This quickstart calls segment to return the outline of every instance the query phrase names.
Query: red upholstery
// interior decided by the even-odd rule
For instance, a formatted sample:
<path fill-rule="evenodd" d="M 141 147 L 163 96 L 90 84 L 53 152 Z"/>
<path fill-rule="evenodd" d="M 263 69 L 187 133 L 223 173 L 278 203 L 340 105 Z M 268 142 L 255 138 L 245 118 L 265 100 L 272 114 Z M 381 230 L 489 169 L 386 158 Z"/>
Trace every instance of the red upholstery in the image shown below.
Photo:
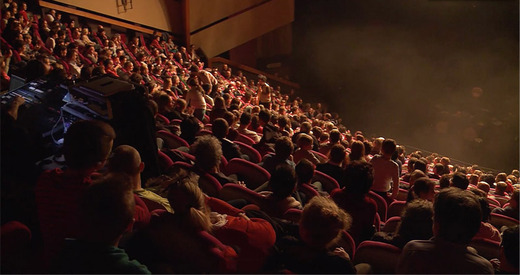
<path fill-rule="evenodd" d="M 393 216 L 393 217 L 388 218 L 383 227 L 381 231 L 389 233 L 393 233 L 401 222 L 401 217 L 397 216 Z"/>
<path fill-rule="evenodd" d="M 502 226 L 512 226 L 519 225 L 519 220 L 517 220 L 507 216 L 495 213 L 491 213 L 489 222 L 499 230 L 500 230 Z"/>
<path fill-rule="evenodd" d="M 263 184 L 270 179 L 270 173 L 266 170 L 260 166 L 256 164 L 246 160 L 238 158 L 235 158 L 230 160 L 226 167 L 226 175 L 235 174 L 238 176 L 239 180 L 243 180 L 248 188 L 253 190 Z"/>
<path fill-rule="evenodd" d="M 355 241 L 352 237 L 347 231 L 343 230 L 340 239 L 330 248 L 334 249 L 337 247 L 342 247 L 349 255 L 351 259 L 353 259 L 355 255 L 356 249 Z"/>
<path fill-rule="evenodd" d="M 491 204 L 498 206 L 502 205 L 501 204 L 500 202 L 493 198 L 488 196 L 487 199 L 488 203 Z"/>
<path fill-rule="evenodd" d="M 302 214 L 302 210 L 298 209 L 291 208 L 286 211 L 283 216 L 283 219 L 294 222 L 295 223 L 299 223 Z"/>
<path fill-rule="evenodd" d="M 472 239 L 469 245 L 470 246 L 476 249 L 479 255 L 489 260 L 494 258 L 498 258 L 500 253 L 500 243 L 489 239 L 481 238 Z"/>
<path fill-rule="evenodd" d="M 233 183 L 229 183 L 224 185 L 220 191 L 219 195 L 220 199 L 227 201 L 238 199 L 244 199 L 251 203 L 256 205 L 260 207 L 260 208 L 267 203 L 267 199 L 258 193 L 246 187 Z"/>
<path fill-rule="evenodd" d="M 171 125 L 180 125 L 182 121 L 183 120 L 177 119 L 172 119 L 170 122 Z"/>
<path fill-rule="evenodd" d="M 402 216 L 401 215 L 403 211 L 406 206 L 406 202 L 404 201 L 398 201 L 396 200 L 389 205 L 387 211 L 387 217 L 388 219 L 392 217 L 398 216 Z"/>
<path fill-rule="evenodd" d="M 161 114 L 157 113 L 156 115 L 156 119 L 161 121 L 166 124 L 170 124 L 170 120 L 168 118 Z"/>
<path fill-rule="evenodd" d="M 222 188 L 222 186 L 218 180 L 214 177 L 208 173 L 197 173 L 199 176 L 199 181 L 198 183 L 200 188 L 203 192 L 209 196 L 215 197 L 219 197 L 219 193 Z M 182 169 L 191 171 L 195 172 L 197 172 L 193 170 L 193 165 L 189 164 L 185 162 L 178 161 L 173 164 L 176 167 L 178 167 Z"/>
<path fill-rule="evenodd" d="M 319 152 L 312 150 L 310 151 L 314 154 L 315 154 L 321 163 L 324 163 L 328 161 L 328 157 L 325 155 Z"/>
<path fill-rule="evenodd" d="M 500 206 L 503 207 L 503 205 L 504 205 L 509 202 L 509 199 L 507 197 L 503 196 L 501 196 L 495 195 L 494 198 L 497 202 L 498 201 Z"/>
<path fill-rule="evenodd" d="M 406 201 L 408 194 L 409 191 L 405 189 L 399 188 L 399 192 L 396 198 L 397 201 Z"/>
<path fill-rule="evenodd" d="M 20 222 L 16 221 L 10 221 L 1 226 L 0 230 L 1 250 L 3 256 L 8 255 L 10 253 L 24 249 L 29 243 L 32 237 L 31 230 L 24 224 Z"/>
<path fill-rule="evenodd" d="M 248 156 L 250 161 L 254 163 L 258 163 L 261 162 L 261 156 L 259 152 L 256 149 L 245 143 L 235 140 L 234 143 L 238 145 L 240 148 L 241 153 L 242 153 Z"/>
<path fill-rule="evenodd" d="M 235 142 L 238 141 L 244 143 L 248 145 L 252 145 L 255 144 L 255 141 L 249 137 L 243 134 L 240 134 L 239 132 L 239 134 L 235 140 Z"/>
<path fill-rule="evenodd" d="M 384 198 L 372 191 L 369 191 L 369 192 L 367 195 L 373 199 L 376 203 L 378 208 L 377 211 L 380 217 L 381 221 L 386 221 L 387 213 L 387 208 L 388 208 L 386 200 Z"/>
<path fill-rule="evenodd" d="M 307 184 L 302 184 L 299 188 L 300 191 L 304 193 L 307 197 L 307 201 L 311 201 L 309 200 L 316 196 L 319 196 L 319 192 L 311 186 Z"/>
<path fill-rule="evenodd" d="M 174 163 L 166 154 L 159 150 L 158 151 L 158 155 L 159 165 L 161 169 L 161 171 L 166 171 L 169 167 L 173 165 Z"/>
<path fill-rule="evenodd" d="M 164 130 L 161 130 L 157 131 L 157 137 L 158 137 L 164 140 L 166 147 L 170 149 L 175 149 L 182 146 L 189 147 L 189 144 L 184 139 L 169 132 Z"/>
<path fill-rule="evenodd" d="M 391 274 L 395 273 L 395 268 L 396 268 L 401 251 L 398 247 L 385 243 L 373 241 L 364 241 L 357 247 L 353 262 L 356 264 L 363 263 L 367 263 L 371 265 L 374 274 Z"/>
<path fill-rule="evenodd" d="M 340 187 L 338 183 L 335 179 L 328 175 L 320 171 L 316 170 L 314 175 L 312 179 L 312 183 L 318 181 L 322 183 L 323 189 L 325 191 L 329 193 L 333 190 Z"/>

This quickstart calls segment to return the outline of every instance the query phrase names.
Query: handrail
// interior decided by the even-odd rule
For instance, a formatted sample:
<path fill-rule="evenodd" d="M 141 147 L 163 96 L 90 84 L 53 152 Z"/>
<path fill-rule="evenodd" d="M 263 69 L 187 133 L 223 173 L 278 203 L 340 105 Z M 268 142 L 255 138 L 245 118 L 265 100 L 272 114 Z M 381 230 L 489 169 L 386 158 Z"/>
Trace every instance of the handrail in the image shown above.
<path fill-rule="evenodd" d="M 149 34 L 153 34 L 153 29 L 143 27 L 128 23 L 118 20 L 113 19 L 93 13 L 80 10 L 61 5 L 56 4 L 48 2 L 43 0 L 39 0 L 38 3 L 41 7 L 58 10 L 64 12 L 91 19 L 110 24 L 119 26 L 124 28 L 136 30 L 136 31 Z"/>
<path fill-rule="evenodd" d="M 279 77 L 271 74 L 266 73 L 257 69 L 241 64 L 237 62 L 220 57 L 213 57 L 208 60 L 209 66 L 210 67 L 212 67 L 212 64 L 216 62 L 224 63 L 242 70 L 255 74 L 260 74 L 264 75 L 269 79 L 279 82 L 296 89 L 300 89 L 300 85 L 299 84 Z"/>

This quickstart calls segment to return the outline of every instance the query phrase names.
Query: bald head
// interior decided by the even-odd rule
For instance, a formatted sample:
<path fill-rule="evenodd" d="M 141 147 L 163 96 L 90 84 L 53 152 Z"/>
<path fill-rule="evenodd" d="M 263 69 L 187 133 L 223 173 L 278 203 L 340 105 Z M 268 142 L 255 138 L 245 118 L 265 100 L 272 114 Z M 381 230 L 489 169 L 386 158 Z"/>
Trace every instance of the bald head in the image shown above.
<path fill-rule="evenodd" d="M 114 149 L 112 155 L 108 161 L 108 168 L 109 172 L 116 173 L 122 173 L 130 175 L 134 175 L 140 173 L 142 170 L 141 158 L 139 153 L 134 147 L 127 145 L 121 145 Z"/>

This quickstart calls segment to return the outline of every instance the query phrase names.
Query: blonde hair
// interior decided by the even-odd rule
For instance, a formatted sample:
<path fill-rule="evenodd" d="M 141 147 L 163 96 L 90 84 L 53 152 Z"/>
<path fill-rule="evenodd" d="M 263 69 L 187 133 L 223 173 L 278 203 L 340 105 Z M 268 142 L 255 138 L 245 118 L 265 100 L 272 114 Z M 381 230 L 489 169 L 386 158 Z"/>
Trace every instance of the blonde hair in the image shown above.
<path fill-rule="evenodd" d="M 302 216 L 300 222 L 300 230 L 302 230 L 306 233 L 307 237 L 305 241 L 308 245 L 319 248 L 326 248 L 332 244 L 339 238 L 342 231 L 348 229 L 351 224 L 351 219 L 350 215 L 336 205 L 336 203 L 329 198 L 317 196 L 310 200 L 303 210 Z"/>

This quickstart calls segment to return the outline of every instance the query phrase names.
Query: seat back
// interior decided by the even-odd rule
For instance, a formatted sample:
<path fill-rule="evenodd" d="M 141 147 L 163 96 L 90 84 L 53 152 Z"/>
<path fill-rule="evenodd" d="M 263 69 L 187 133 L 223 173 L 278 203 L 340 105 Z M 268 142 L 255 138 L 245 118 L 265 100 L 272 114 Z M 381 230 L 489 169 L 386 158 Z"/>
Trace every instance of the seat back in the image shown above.
<path fill-rule="evenodd" d="M 211 135 L 212 135 L 212 131 L 210 130 L 205 129 L 201 129 L 196 135 L 196 136 Z"/>
<path fill-rule="evenodd" d="M 512 226 L 519 225 L 519 220 L 517 220 L 507 216 L 495 213 L 491 213 L 489 222 L 499 230 L 500 230 L 502 226 L 506 226 L 508 227 Z"/>
<path fill-rule="evenodd" d="M 244 199 L 250 203 L 254 204 L 262 208 L 262 206 L 266 204 L 267 200 L 263 196 L 256 192 L 238 184 L 228 183 L 223 186 L 219 193 L 219 198 L 225 201 L 235 200 L 236 199 Z"/>
<path fill-rule="evenodd" d="M 164 130 L 160 130 L 156 133 L 157 137 L 163 139 L 167 148 L 171 149 L 175 149 L 182 146 L 189 147 L 189 146 L 188 142 L 183 139 L 182 138 Z"/>
<path fill-rule="evenodd" d="M 386 200 L 382 197 L 373 191 L 369 191 L 369 192 L 367 195 L 373 199 L 376 203 L 378 208 L 377 211 L 379 215 L 382 222 L 386 221 L 387 213 L 387 208 L 388 208 Z"/>
<path fill-rule="evenodd" d="M 318 181 L 322 183 L 323 189 L 325 191 L 329 193 L 329 194 L 335 189 L 340 187 L 338 183 L 335 179 L 328 175 L 320 171 L 315 170 L 314 177 L 313 175 L 312 182 L 314 182 Z"/>
<path fill-rule="evenodd" d="M 199 175 L 199 179 L 198 184 L 200 189 L 206 194 L 213 197 L 218 197 L 219 193 L 222 188 L 222 186 L 218 180 L 214 177 L 208 173 L 198 172 L 194 171 L 193 165 L 180 161 L 178 161 L 173 164 L 173 166 L 185 170 L 191 171 Z"/>
<path fill-rule="evenodd" d="M 158 150 L 158 156 L 159 166 L 162 172 L 166 171 L 169 167 L 173 165 L 174 163 L 169 156 L 162 152 L 163 151 Z"/>
<path fill-rule="evenodd" d="M 236 174 L 239 180 L 243 180 L 248 188 L 252 190 L 257 188 L 266 182 L 270 179 L 270 173 L 262 167 L 257 164 L 251 162 L 243 159 L 238 158 L 234 158 L 229 161 L 226 167 L 226 175 Z"/>
<path fill-rule="evenodd" d="M 320 163 L 324 163 L 328 161 L 328 157 L 324 154 L 321 153 L 317 151 L 311 150 L 312 153 L 319 159 Z"/>
<path fill-rule="evenodd" d="M 385 223 L 381 231 L 388 233 L 393 233 L 401 222 L 401 217 L 397 216 L 392 216 L 394 217 L 389 217 Z"/>
<path fill-rule="evenodd" d="M 502 206 L 509 202 L 509 198 L 508 198 L 504 196 L 494 196 L 494 199 L 499 202 L 499 206 L 504 207 Z"/>
<path fill-rule="evenodd" d="M 343 230 L 340 237 L 337 241 L 331 248 L 342 247 L 349 255 L 352 260 L 355 257 L 356 247 L 354 239 L 352 237 L 347 231 Z"/>
<path fill-rule="evenodd" d="M 262 158 L 260 154 L 256 149 L 249 145 L 245 143 L 235 140 L 234 143 L 238 145 L 240 149 L 241 152 L 249 157 L 249 160 L 254 163 L 258 163 L 261 162 Z"/>
<path fill-rule="evenodd" d="M 401 216 L 402 213 L 406 206 L 406 202 L 404 201 L 396 201 L 398 200 L 394 201 L 388 206 L 387 213 L 387 219 L 397 216 Z"/>
<path fill-rule="evenodd" d="M 498 258 L 500 253 L 500 243 L 489 239 L 481 238 L 472 239 L 469 245 L 470 246 L 476 249 L 479 255 L 489 260 L 494 258 Z"/>
<path fill-rule="evenodd" d="M 399 188 L 399 192 L 396 198 L 395 199 L 395 200 L 400 201 L 406 201 L 408 194 L 409 191 L 405 189 Z"/>
<path fill-rule="evenodd" d="M 307 201 L 310 201 L 313 197 L 318 196 L 319 196 L 319 192 L 311 186 L 307 184 L 302 184 L 299 189 L 302 192 L 306 195 Z"/>
<path fill-rule="evenodd" d="M 251 145 L 255 144 L 255 141 L 249 137 L 243 134 L 241 134 L 239 133 L 235 140 L 236 141 L 238 141 L 244 143 L 248 145 Z"/>
<path fill-rule="evenodd" d="M 398 247 L 386 243 L 373 241 L 364 241 L 357 247 L 354 259 L 354 264 L 365 263 L 369 264 L 372 268 L 374 274 L 394 274 L 398 261 L 401 251 Z"/>
<path fill-rule="evenodd" d="M 492 197 L 487 196 L 489 197 L 486 198 L 488 202 L 491 206 L 492 203 L 492 205 L 501 206 L 501 203 L 494 198 Z"/>
<path fill-rule="evenodd" d="M 302 210 L 293 208 L 291 208 L 286 211 L 282 217 L 283 219 L 294 222 L 295 223 L 299 223 L 302 214 Z"/>

